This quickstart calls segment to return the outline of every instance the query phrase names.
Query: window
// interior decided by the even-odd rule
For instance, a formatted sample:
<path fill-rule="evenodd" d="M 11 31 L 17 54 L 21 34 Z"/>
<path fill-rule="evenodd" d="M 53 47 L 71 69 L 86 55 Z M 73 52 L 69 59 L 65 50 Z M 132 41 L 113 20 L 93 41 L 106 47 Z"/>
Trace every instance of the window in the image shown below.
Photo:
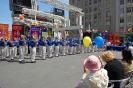
<path fill-rule="evenodd" d="M 106 25 L 110 25 L 110 20 L 106 20 Z"/>
<path fill-rule="evenodd" d="M 88 16 L 86 14 L 85 19 L 86 22 L 88 20 Z"/>
<path fill-rule="evenodd" d="M 98 3 L 102 2 L 100 1 L 102 0 L 98 0 Z"/>
<path fill-rule="evenodd" d="M 106 11 L 106 17 L 110 17 L 110 11 Z"/>
<path fill-rule="evenodd" d="M 131 17 L 127 17 L 127 22 L 131 22 Z"/>
<path fill-rule="evenodd" d="M 85 22 L 85 28 L 88 28 L 88 22 Z"/>
<path fill-rule="evenodd" d="M 127 9 L 127 13 L 131 13 L 131 7 L 128 7 Z"/>
<path fill-rule="evenodd" d="M 92 8 L 90 6 L 89 11 L 90 12 L 92 12 Z"/>
<path fill-rule="evenodd" d="M 110 7 L 110 3 L 106 3 L 106 8 L 109 9 Z"/>
<path fill-rule="evenodd" d="M 85 1 L 85 6 L 88 6 L 88 1 Z"/>
<path fill-rule="evenodd" d="M 131 3 L 131 0 L 127 0 L 127 3 Z"/>
<path fill-rule="evenodd" d="M 120 23 L 124 23 L 124 18 L 120 18 Z"/>
<path fill-rule="evenodd" d="M 97 0 L 94 0 L 94 4 L 98 3 L 97 2 Z"/>
<path fill-rule="evenodd" d="M 94 14 L 94 19 L 97 19 L 97 14 Z"/>
<path fill-rule="evenodd" d="M 124 0 L 120 0 L 120 5 L 123 5 L 124 4 Z"/>
<path fill-rule="evenodd" d="M 133 6 L 132 8 L 132 13 L 133 11 Z"/>
<path fill-rule="evenodd" d="M 74 21 L 74 18 L 72 18 L 72 21 Z"/>
<path fill-rule="evenodd" d="M 88 13 L 88 8 L 85 8 L 85 13 Z"/>
<path fill-rule="evenodd" d="M 101 21 L 98 21 L 98 26 L 101 26 Z"/>
<path fill-rule="evenodd" d="M 89 20 L 91 20 L 91 15 L 89 15 Z"/>
<path fill-rule="evenodd" d="M 98 5 L 98 8 L 96 9 L 101 10 L 101 5 Z"/>
<path fill-rule="evenodd" d="M 94 7 L 94 11 L 97 11 L 97 7 Z"/>
<path fill-rule="evenodd" d="M 97 24 L 97 21 L 94 21 L 94 25 L 96 28 Z"/>
<path fill-rule="evenodd" d="M 89 0 L 89 5 L 93 4 L 92 3 L 92 0 Z"/>
<path fill-rule="evenodd" d="M 98 13 L 98 18 L 101 18 L 101 13 Z"/>
<path fill-rule="evenodd" d="M 74 0 L 72 0 L 72 3 L 74 3 Z"/>
<path fill-rule="evenodd" d="M 121 9 L 120 10 L 120 14 L 124 14 L 124 8 L 123 8 Z"/>

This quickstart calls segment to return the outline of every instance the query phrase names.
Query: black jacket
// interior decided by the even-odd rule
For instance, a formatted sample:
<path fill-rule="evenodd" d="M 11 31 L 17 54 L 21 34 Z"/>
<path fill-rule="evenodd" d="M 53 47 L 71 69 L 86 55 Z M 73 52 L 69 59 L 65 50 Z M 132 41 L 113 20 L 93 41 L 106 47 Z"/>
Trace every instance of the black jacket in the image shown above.
<path fill-rule="evenodd" d="M 109 80 L 119 80 L 124 79 L 124 68 L 121 62 L 115 59 L 114 60 L 107 63 L 104 68 L 107 70 L 108 74 Z M 120 87 L 120 83 L 114 83 L 114 88 L 119 88 Z"/>

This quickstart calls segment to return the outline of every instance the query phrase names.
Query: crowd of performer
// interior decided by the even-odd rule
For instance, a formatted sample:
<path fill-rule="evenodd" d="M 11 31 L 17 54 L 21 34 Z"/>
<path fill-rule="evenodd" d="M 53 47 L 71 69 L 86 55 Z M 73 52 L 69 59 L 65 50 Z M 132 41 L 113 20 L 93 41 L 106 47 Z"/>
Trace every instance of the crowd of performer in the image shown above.
<path fill-rule="evenodd" d="M 17 55 L 18 51 L 19 53 L 19 62 L 22 62 L 24 60 L 25 56 L 25 55 L 29 54 L 28 51 L 29 49 L 30 51 L 30 56 L 31 62 L 35 62 L 36 54 L 36 53 L 39 48 L 39 54 L 40 58 L 43 58 L 41 59 L 46 60 L 46 57 L 50 58 L 54 57 L 70 55 L 85 53 L 98 51 L 97 50 L 97 48 L 94 41 L 92 43 L 89 47 L 85 47 L 82 40 L 81 40 L 77 38 L 64 38 L 60 39 L 57 37 L 53 38 L 49 37 L 45 38 L 47 37 L 41 37 L 40 40 L 36 40 L 38 39 L 34 36 L 31 36 L 31 38 L 28 38 L 23 35 L 21 35 L 20 39 L 12 38 L 6 39 L 2 37 L 1 39 L 0 37 L 0 45 L 1 57 L 0 59 L 2 60 L 7 59 L 9 61 L 13 60 Z"/>

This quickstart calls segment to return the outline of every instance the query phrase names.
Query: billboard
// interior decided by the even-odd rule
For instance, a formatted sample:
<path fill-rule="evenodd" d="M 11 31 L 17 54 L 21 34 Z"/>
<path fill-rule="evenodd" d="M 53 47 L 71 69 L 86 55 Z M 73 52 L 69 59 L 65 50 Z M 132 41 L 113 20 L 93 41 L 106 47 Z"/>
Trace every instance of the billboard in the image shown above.
<path fill-rule="evenodd" d="M 14 4 L 22 6 L 30 7 L 31 9 L 31 0 L 13 0 L 13 4 Z"/>
<path fill-rule="evenodd" d="M 22 34 L 23 26 L 24 25 L 12 25 L 12 38 L 16 38 L 19 39 Z"/>
<path fill-rule="evenodd" d="M 54 13 L 55 15 L 64 16 L 65 13 L 64 10 L 56 8 L 54 8 Z"/>
<path fill-rule="evenodd" d="M 40 37 L 40 27 L 38 26 L 31 26 L 30 30 L 30 34 L 31 36 L 35 36 L 37 40 L 38 39 L 39 41 Z"/>
<path fill-rule="evenodd" d="M 7 24 L 0 24 L 0 37 L 8 38 L 8 31 L 9 25 Z"/>

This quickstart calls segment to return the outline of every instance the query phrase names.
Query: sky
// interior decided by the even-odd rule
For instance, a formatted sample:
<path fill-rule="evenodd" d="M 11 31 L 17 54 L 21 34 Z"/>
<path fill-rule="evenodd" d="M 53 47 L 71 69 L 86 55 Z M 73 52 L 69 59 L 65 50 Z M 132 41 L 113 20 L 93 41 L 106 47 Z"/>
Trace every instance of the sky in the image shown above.
<path fill-rule="evenodd" d="M 4 23 L 9 24 L 9 30 L 12 29 L 12 20 L 11 13 L 12 13 L 9 8 L 9 0 L 0 0 L 0 23 Z M 48 5 L 38 2 L 36 3 L 39 5 L 40 9 L 40 11 L 51 12 L 52 12 L 53 6 Z M 69 2 L 69 0 L 58 0 L 60 1 L 68 4 Z M 68 11 L 65 11 L 65 16 L 67 19 L 69 15 L 67 14 L 69 14 Z"/>

